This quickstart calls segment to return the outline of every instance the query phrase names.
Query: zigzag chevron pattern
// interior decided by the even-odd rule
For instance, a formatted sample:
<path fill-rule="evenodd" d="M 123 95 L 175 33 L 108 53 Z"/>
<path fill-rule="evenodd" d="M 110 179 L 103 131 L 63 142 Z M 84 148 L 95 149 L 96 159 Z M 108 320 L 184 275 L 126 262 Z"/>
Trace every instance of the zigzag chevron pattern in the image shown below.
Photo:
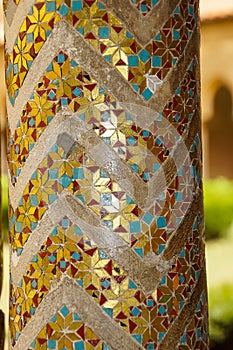
<path fill-rule="evenodd" d="M 162 341 L 165 331 L 165 323 L 168 328 L 185 305 L 185 299 L 193 290 L 193 283 L 190 288 L 186 281 L 195 280 L 199 275 L 203 262 L 203 258 L 199 253 L 199 241 L 197 227 L 198 221 L 194 224 L 193 243 L 188 245 L 189 249 L 183 250 L 167 274 L 171 279 L 171 284 L 167 283 L 167 277 L 162 279 L 156 293 L 146 295 L 142 290 L 138 289 L 133 280 L 129 278 L 127 273 L 106 254 L 90 241 L 89 237 L 83 234 L 79 227 L 73 224 L 69 217 L 65 216 L 48 236 L 47 240 L 43 243 L 38 254 L 34 256 L 16 290 L 12 290 L 12 300 L 16 300 L 13 310 L 25 309 L 29 304 L 32 315 L 49 292 L 53 280 L 60 279 L 62 274 L 66 274 L 77 282 L 109 316 L 125 330 L 133 336 L 142 345 L 141 328 L 143 328 L 144 337 L 154 341 L 158 338 Z M 22 314 L 17 327 L 15 318 L 13 325 L 16 329 L 20 329 L 23 320 L 24 327 L 30 320 L 31 314 Z M 170 319 L 162 311 L 165 307 L 169 309 Z M 151 322 L 153 318 L 155 323 L 151 334 Z M 199 271 L 194 267 L 198 261 Z M 170 294 L 172 289 L 175 293 L 173 298 Z M 177 283 L 183 275 L 182 283 Z M 160 316 L 156 317 L 158 309 Z M 93 273 L 89 270 L 91 265 Z M 16 332 L 16 337 L 20 336 Z"/>
<path fill-rule="evenodd" d="M 14 211 L 11 219 L 12 247 L 20 255 L 29 236 L 37 226 L 37 221 L 41 220 L 48 207 L 57 199 L 59 194 L 66 189 L 76 196 L 102 220 L 123 238 L 126 242 L 132 246 L 139 256 L 145 256 L 150 251 L 160 252 L 163 248 L 161 237 L 155 238 L 160 231 L 168 226 L 169 230 L 164 237 L 165 243 L 172 231 L 176 229 L 177 223 L 173 221 L 184 215 L 181 201 L 174 201 L 177 182 L 182 182 L 181 178 L 176 177 L 174 182 L 170 183 L 168 189 L 161 195 L 166 197 L 166 202 L 159 197 L 149 210 L 142 209 L 137 202 L 140 200 L 129 195 L 129 188 L 134 186 L 129 182 L 135 180 L 132 172 L 124 190 L 119 184 L 123 180 L 118 176 L 118 183 L 106 173 L 108 162 L 103 169 L 87 155 L 88 153 L 100 163 L 104 161 L 99 153 L 100 146 L 105 151 L 104 143 L 100 143 L 98 148 L 93 151 L 88 148 L 88 141 L 96 136 L 88 131 L 82 134 L 83 141 L 76 143 L 68 150 L 70 154 L 68 160 L 66 158 L 67 154 L 63 144 L 68 143 L 70 147 L 74 140 L 65 133 L 60 135 L 57 140 L 57 144 L 53 147 L 43 161 L 38 165 L 38 169 L 34 172 L 25 189 L 22 198 Z M 179 210 L 181 215 L 175 216 L 167 212 L 169 208 Z M 116 160 L 117 167 L 120 171 L 125 172 L 124 167 Z M 190 202 L 190 193 L 186 190 L 184 199 Z M 157 220 L 152 217 L 155 210 L 158 214 Z M 103 187 L 108 189 L 102 195 Z M 100 141 L 96 138 L 95 144 Z M 152 238 L 152 247 L 149 246 Z M 138 190 L 140 185 L 136 183 Z M 130 194 L 133 195 L 137 189 Z M 87 149 L 87 154 L 83 146 Z M 95 187 L 90 186 L 94 183 Z M 73 124 L 75 128 L 75 120 Z"/>
<path fill-rule="evenodd" d="M 181 2 L 174 11 L 173 15 L 168 20 L 157 35 L 144 47 L 137 43 L 133 36 L 115 16 L 100 2 L 96 0 L 90 1 L 73 1 L 71 9 L 66 3 L 59 2 L 41 2 L 33 6 L 21 27 L 11 54 L 6 56 L 7 63 L 6 78 L 8 89 L 8 95 L 12 104 L 14 104 L 19 91 L 32 64 L 43 45 L 58 22 L 63 18 L 73 25 L 76 30 L 83 36 L 88 43 L 92 46 L 112 65 L 119 71 L 123 78 L 127 80 L 135 91 L 142 95 L 145 100 L 149 100 L 154 94 L 154 87 L 151 87 L 147 75 L 156 76 L 159 81 L 164 80 L 172 67 L 176 65 L 178 58 L 185 48 L 195 27 L 197 18 L 197 14 L 195 6 L 195 0 L 191 1 L 189 6 L 185 5 Z M 173 29 L 169 34 L 169 28 Z"/>
<path fill-rule="evenodd" d="M 61 52 L 50 64 L 45 74 L 39 81 L 26 105 L 21 113 L 20 120 L 14 134 L 9 139 L 9 169 L 12 177 L 11 182 L 14 184 L 30 152 L 41 135 L 58 111 L 64 106 L 68 106 L 72 112 L 78 112 L 81 114 L 90 107 L 91 103 L 95 105 L 108 102 L 114 102 L 114 99 L 109 93 L 106 98 L 106 91 L 85 71 L 73 60 L 69 60 L 65 53 Z M 195 94 L 195 85 L 194 81 L 196 70 L 197 61 L 195 57 L 187 72 L 181 85 L 177 90 L 175 95 L 164 108 L 162 115 L 170 121 L 174 127 L 178 128 L 178 133 L 182 134 L 186 123 L 190 122 L 197 107 L 194 105 L 194 101 L 190 98 L 189 94 Z M 88 119 L 87 124 L 93 124 L 105 140 L 106 128 L 97 118 L 101 116 L 96 115 L 92 122 Z M 151 177 L 144 164 L 141 176 L 145 181 Z M 156 151 L 157 157 L 163 161 L 164 151 L 160 145 L 161 152 Z M 113 121 L 112 128 L 109 124 L 108 129 L 112 130 L 112 138 L 117 139 L 113 130 L 117 128 Z M 117 147 L 112 141 L 112 146 L 120 153 L 119 146 Z M 120 124 L 130 124 L 130 121 L 122 120 Z M 124 126 L 126 135 L 129 135 L 129 130 Z M 148 133 L 145 138 L 149 141 L 150 137 Z M 125 158 L 125 154 L 122 149 L 121 155 Z M 151 154 L 156 152 L 149 148 Z M 176 119 L 170 116 L 177 114 Z M 120 146 L 125 148 L 125 142 Z M 137 126 L 131 126 L 131 130 Z M 31 129 L 34 125 L 36 129 Z M 119 139 L 118 143 L 123 143 Z M 153 144 L 156 144 L 156 140 L 154 140 Z M 135 153 L 139 152 L 135 149 Z"/>
<path fill-rule="evenodd" d="M 11 349 L 139 350 L 208 349 L 208 342 L 202 202 L 200 125 L 199 120 L 199 76 L 197 46 L 197 22 L 198 4 L 196 0 L 172 0 L 169 5 L 165 0 L 88 0 L 54 1 L 10 0 L 5 3 L 6 27 L 6 72 L 8 91 L 8 160 L 10 176 L 9 192 L 10 196 L 9 228 L 11 248 L 10 335 Z"/>

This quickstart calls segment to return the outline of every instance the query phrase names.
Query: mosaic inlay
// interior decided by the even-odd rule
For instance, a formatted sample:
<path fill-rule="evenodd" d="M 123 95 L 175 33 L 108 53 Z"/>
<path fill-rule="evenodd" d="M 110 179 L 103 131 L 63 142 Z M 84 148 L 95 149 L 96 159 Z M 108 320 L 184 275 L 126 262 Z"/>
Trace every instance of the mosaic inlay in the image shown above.
<path fill-rule="evenodd" d="M 162 11 L 160 0 L 127 0 L 133 15 L 129 16 L 112 1 L 99 0 L 41 1 L 10 0 L 4 4 L 8 31 L 15 31 L 15 40 L 6 35 L 6 76 L 8 92 L 8 159 L 10 179 L 9 188 L 9 233 L 11 248 L 10 327 L 11 348 L 16 350 L 29 349 L 109 350 L 113 349 L 142 350 L 179 350 L 208 349 L 208 336 L 202 201 L 202 180 L 199 85 L 199 67 L 197 47 L 198 2 L 194 0 L 166 3 Z M 148 32 L 148 39 L 139 34 L 133 17 L 146 24 L 155 15 L 155 23 Z M 158 17 L 161 28 L 155 26 Z M 16 13 L 10 13 L 12 7 Z"/>
<path fill-rule="evenodd" d="M 195 315 L 189 325 L 186 327 L 185 332 L 182 336 L 180 344 L 176 349 L 177 350 L 200 349 L 204 349 L 208 348 L 208 325 L 206 320 L 208 319 L 208 313 L 206 295 L 202 294 L 201 298 L 197 306 L 196 310 Z"/>
<path fill-rule="evenodd" d="M 69 106 L 72 112 L 84 112 L 92 104 L 99 104 L 108 101 L 113 101 L 112 97 L 108 96 L 98 82 L 94 79 L 86 72 L 74 61 L 69 59 L 65 53 L 61 52 L 56 56 L 47 69 L 44 76 L 38 82 L 29 100 L 21 113 L 20 120 L 14 133 L 14 137 L 10 137 L 9 144 L 9 167 L 12 177 L 12 183 L 16 183 L 16 177 L 19 176 L 21 167 L 23 166 L 30 152 L 33 148 L 39 138 L 48 125 L 63 106 Z"/>
<path fill-rule="evenodd" d="M 199 275 L 204 263 L 204 259 L 199 240 L 198 217 L 194 223 L 193 232 L 184 248 L 166 276 L 160 282 L 157 291 L 147 295 L 136 286 L 134 282 L 125 271 L 102 251 L 98 249 L 67 216 L 65 216 L 54 229 L 42 245 L 38 254 L 34 256 L 16 290 L 12 290 L 11 318 L 14 338 L 18 338 L 25 325 L 29 322 L 39 305 L 50 291 L 53 280 L 60 279 L 62 274 L 66 274 L 75 280 L 112 319 L 127 332 L 133 335 L 137 342 L 148 348 L 149 344 L 154 347 L 161 341 L 177 316 L 184 306 L 186 300 L 192 292 L 194 282 Z M 72 317 L 66 324 L 72 329 Z M 56 327 L 61 327 L 62 319 Z M 38 338 L 42 338 L 39 333 Z M 153 326 L 151 329 L 151 321 Z"/>
<path fill-rule="evenodd" d="M 93 350 L 110 350 L 108 346 L 104 343 L 101 340 L 90 328 L 83 323 L 81 319 L 77 313 L 73 313 L 64 305 L 51 319 L 49 323 L 41 330 L 37 337 L 30 346 L 29 350 L 48 349 L 69 349 L 80 350 L 84 349 Z"/>
<path fill-rule="evenodd" d="M 166 150 L 164 150 L 162 139 L 153 140 L 153 132 L 156 131 L 156 125 L 152 126 L 150 132 L 141 130 L 133 123 L 130 115 L 125 115 L 124 110 L 120 106 L 116 112 L 115 120 L 110 120 L 109 112 L 115 108 L 113 107 L 108 108 L 108 104 L 115 102 L 114 98 L 109 94 L 86 72 L 74 61 L 69 59 L 65 53 L 61 52 L 49 66 L 45 74 L 39 81 L 21 114 L 19 122 L 13 136 L 10 135 L 8 152 L 9 168 L 12 177 L 11 180 L 14 185 L 30 152 L 41 135 L 53 118 L 56 113 L 64 106 L 68 106 L 72 112 L 83 112 L 93 105 L 98 104 L 103 110 L 99 112 L 96 110 L 94 122 L 92 117 L 87 112 L 87 115 L 81 114 L 80 118 L 85 120 L 105 142 L 111 145 L 121 158 L 132 164 L 132 169 L 142 173 L 140 175 L 146 182 L 151 176 L 151 172 L 156 168 L 155 164 L 149 164 L 152 168 L 150 172 L 145 163 L 139 168 L 136 164 L 144 162 L 144 156 L 148 143 L 151 139 L 153 144 L 157 144 L 157 150 L 149 147 L 150 152 L 157 155 L 157 158 L 163 161 Z M 176 128 L 179 134 L 183 133 L 187 124 L 191 119 L 197 108 L 198 100 L 190 98 L 196 95 L 195 77 L 196 73 L 197 59 L 195 58 L 189 68 L 181 84 L 173 98 L 168 102 L 163 111 L 162 117 L 167 118 L 172 125 Z M 142 154 L 141 160 L 131 162 L 129 158 L 132 152 L 133 159 Z M 137 149 L 139 145 L 141 150 Z"/>
<path fill-rule="evenodd" d="M 147 86 L 147 79 L 145 75 L 155 76 L 162 81 L 176 64 L 178 59 L 185 48 L 196 25 L 197 19 L 196 0 L 191 0 L 189 6 L 182 2 L 178 5 L 173 14 L 164 25 L 160 32 L 143 47 L 139 44 L 133 36 L 119 20 L 99 1 L 72 1 L 70 6 L 60 1 L 37 2 L 31 9 L 20 29 L 20 32 L 15 42 L 12 53 L 6 57 L 7 64 L 6 77 L 9 98 L 12 104 L 14 104 L 20 89 L 30 69 L 33 62 L 57 23 L 64 17 L 78 32 L 98 53 L 102 55 L 110 65 L 116 67 L 117 70 L 124 79 L 129 82 L 133 89 L 141 95 L 145 100 L 149 100 L 153 95 L 154 91 Z"/>
<path fill-rule="evenodd" d="M 187 187 L 185 169 L 180 169 L 176 177 L 166 190 L 149 210 L 143 210 L 115 181 L 88 156 L 79 144 L 74 144 L 68 158 L 63 148 L 56 145 L 51 149 L 47 156 L 38 166 L 37 170 L 33 174 L 16 209 L 12 214 L 10 222 L 10 232 L 12 249 L 17 251 L 17 256 L 21 255 L 23 248 L 29 237 L 37 226 L 49 207 L 65 189 L 76 196 L 80 201 L 93 211 L 105 225 L 109 227 L 126 241 L 140 257 L 144 257 L 151 251 L 161 253 L 171 233 L 177 228 L 177 224 L 184 214 L 186 209 L 181 200 L 190 201 L 190 188 Z M 200 175 L 200 168 L 194 156 L 190 171 L 194 172 L 196 176 Z M 168 209 L 178 211 L 177 216 L 173 215 Z M 154 219 L 154 214 L 160 211 L 160 216 Z M 192 186 L 199 188 L 200 180 Z"/>

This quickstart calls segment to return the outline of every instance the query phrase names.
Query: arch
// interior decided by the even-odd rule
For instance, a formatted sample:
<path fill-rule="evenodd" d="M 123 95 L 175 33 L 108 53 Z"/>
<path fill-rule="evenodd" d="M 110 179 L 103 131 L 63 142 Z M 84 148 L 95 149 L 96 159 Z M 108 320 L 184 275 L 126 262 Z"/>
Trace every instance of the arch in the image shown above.
<path fill-rule="evenodd" d="M 221 115 L 225 122 L 231 120 L 232 114 L 232 97 L 230 89 L 224 84 L 224 85 L 219 86 L 216 92 L 215 93 L 213 102 L 214 112 L 214 118 L 217 118 L 218 122 L 222 122 Z"/>
<path fill-rule="evenodd" d="M 228 178 L 233 178 L 233 169 L 231 160 L 233 151 L 233 128 L 232 107 L 233 103 L 231 90 L 229 88 L 226 84 L 219 84 L 214 93 L 212 102 L 213 106 L 212 118 L 207 124 L 206 126 L 208 130 L 209 142 L 209 173 L 210 177 L 224 176 Z"/>

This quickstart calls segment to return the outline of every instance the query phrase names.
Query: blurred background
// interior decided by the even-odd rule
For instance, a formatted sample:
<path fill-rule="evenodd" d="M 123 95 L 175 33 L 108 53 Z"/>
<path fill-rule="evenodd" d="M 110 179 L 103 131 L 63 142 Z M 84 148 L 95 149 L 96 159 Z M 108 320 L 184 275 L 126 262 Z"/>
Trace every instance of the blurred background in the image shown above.
<path fill-rule="evenodd" d="M 233 344 L 233 161 L 233 47 L 233 0 L 201 0 L 201 65 L 202 87 L 202 115 L 204 159 L 204 191 L 206 238 L 207 272 L 208 283 L 211 350 L 233 350 Z M 7 186 L 6 145 L 6 122 L 4 76 L 4 42 L 2 5 L 0 0 L 0 102 L 2 157 L 2 192 L 4 249 L 4 277 L 3 292 L 0 302 L 0 306 L 7 316 L 8 300 L 8 287 L 9 271 L 7 227 Z"/>

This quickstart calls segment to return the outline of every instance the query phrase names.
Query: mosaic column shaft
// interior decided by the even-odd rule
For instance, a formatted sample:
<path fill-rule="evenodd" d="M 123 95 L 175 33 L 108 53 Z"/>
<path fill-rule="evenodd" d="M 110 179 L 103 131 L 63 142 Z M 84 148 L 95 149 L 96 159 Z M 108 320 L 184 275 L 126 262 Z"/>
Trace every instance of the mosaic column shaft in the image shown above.
<path fill-rule="evenodd" d="M 153 350 L 208 349 L 207 312 L 202 200 L 200 114 L 198 0 L 88 0 L 54 1 L 10 0 L 5 4 L 6 66 L 8 121 L 8 158 L 9 170 L 11 267 L 10 316 L 10 349 L 44 349 Z"/>

